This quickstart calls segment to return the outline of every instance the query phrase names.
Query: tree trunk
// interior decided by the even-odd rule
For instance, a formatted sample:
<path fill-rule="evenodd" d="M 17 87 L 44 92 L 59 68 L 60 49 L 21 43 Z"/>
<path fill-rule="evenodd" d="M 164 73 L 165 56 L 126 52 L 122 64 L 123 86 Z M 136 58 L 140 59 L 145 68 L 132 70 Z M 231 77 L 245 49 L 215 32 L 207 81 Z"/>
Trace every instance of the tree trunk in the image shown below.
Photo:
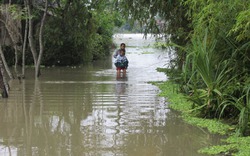
<path fill-rule="evenodd" d="M 37 64 L 37 52 L 36 50 L 33 35 L 34 37 L 33 32 L 33 22 L 32 15 L 32 11 L 31 7 L 32 5 L 30 1 L 31 0 L 26 0 L 27 4 L 28 16 L 29 28 L 28 37 L 30 49 L 32 53 L 34 64 L 35 68 Z"/>
<path fill-rule="evenodd" d="M 38 58 L 36 68 L 36 77 L 39 77 L 40 75 L 40 66 L 43 53 L 44 49 L 43 42 L 43 30 L 44 26 L 47 13 L 48 7 L 48 2 L 49 1 L 45 0 L 45 8 L 43 16 L 41 22 L 39 34 L 39 45 L 40 49 Z"/>
<path fill-rule="evenodd" d="M 8 98 L 8 92 L 5 86 L 3 75 L 2 70 L 1 68 L 0 71 L 1 69 L 0 74 L 0 86 L 2 98 Z"/>
<path fill-rule="evenodd" d="M 4 75 L 4 71 L 1 59 L 0 60 L 0 85 L 1 93 L 3 98 L 8 98 L 8 94 L 9 86 Z M 0 53 L 2 57 L 2 47 L 0 43 Z"/>
<path fill-rule="evenodd" d="M 29 41 L 29 46 L 30 46 L 34 61 L 35 71 L 35 78 L 38 78 L 40 75 L 40 70 L 41 60 L 43 53 L 43 39 L 42 41 L 43 34 L 43 30 L 46 17 L 48 6 L 48 2 L 49 1 L 45 0 L 45 8 L 43 16 L 41 20 L 41 23 L 39 33 L 39 54 L 37 53 L 34 41 L 33 26 L 33 19 L 31 18 L 29 18 L 29 33 L 28 37 Z M 32 17 L 32 5 L 30 1 L 28 0 L 26 0 L 28 12 L 28 16 L 31 17 Z"/>
<path fill-rule="evenodd" d="M 21 39 L 20 26 L 21 28 L 20 20 L 13 18 L 11 14 L 11 6 L 9 5 L 3 5 L 1 10 L 2 16 L 0 20 L 4 25 L 4 29 L 7 30 L 8 35 L 11 40 L 11 44 L 14 49 L 15 53 L 15 69 L 16 75 L 19 75 L 17 70 L 18 58 L 18 52 L 19 48 L 18 43 L 19 43 Z M 6 70 L 7 70 L 8 73 L 10 78 L 13 79 L 14 79 L 13 75 L 9 72 L 7 64 L 4 57 L 3 53 L 1 53 L 2 60 Z M 18 14 L 20 12 L 16 11 L 15 10 L 14 14 Z M 2 48 L 1 49 L 2 51 Z"/>
<path fill-rule="evenodd" d="M 8 75 L 10 79 L 14 79 L 14 78 L 11 72 L 10 71 L 10 70 L 8 66 L 4 55 L 2 50 L 2 46 L 0 42 L 0 57 L 2 58 L 0 58 L 3 64 L 4 68 L 8 74 Z"/>
<path fill-rule="evenodd" d="M 27 43 L 28 31 L 29 22 L 27 18 L 26 17 L 25 24 L 25 30 L 24 34 L 25 32 L 24 37 L 23 43 L 22 56 L 22 75 L 24 78 L 25 74 L 25 63 L 26 59 L 25 61 L 25 55 L 26 47 Z M 27 7 L 27 5 L 26 1 L 24 1 L 25 7 Z"/>

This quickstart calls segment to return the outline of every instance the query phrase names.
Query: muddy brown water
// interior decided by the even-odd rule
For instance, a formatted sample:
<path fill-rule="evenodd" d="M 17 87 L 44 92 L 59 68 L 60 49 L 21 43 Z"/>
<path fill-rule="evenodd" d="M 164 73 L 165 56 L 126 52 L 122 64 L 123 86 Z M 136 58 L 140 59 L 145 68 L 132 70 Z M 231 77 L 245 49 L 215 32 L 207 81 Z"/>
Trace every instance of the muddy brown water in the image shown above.
<path fill-rule="evenodd" d="M 107 60 L 94 63 L 83 67 L 49 68 L 42 69 L 42 76 L 37 80 L 33 79 L 34 74 L 33 69 L 26 69 L 26 79 L 20 82 L 15 80 L 9 82 L 11 87 L 10 94 L 8 99 L 0 99 L 0 155 L 3 156 L 118 156 L 203 156 L 196 151 L 203 147 L 219 144 L 219 136 L 210 134 L 205 130 L 194 127 L 183 122 L 177 113 L 169 109 L 167 99 L 157 96 L 160 91 L 157 87 L 146 82 L 153 81 L 166 81 L 167 77 L 162 73 L 158 73 L 155 69 L 158 67 L 164 67 L 169 60 L 169 52 L 155 49 L 150 46 L 154 43 L 154 38 L 143 39 L 141 34 L 115 34 L 114 39 L 118 45 L 122 42 L 127 43 L 126 54 L 129 60 L 129 67 L 126 75 L 117 75 L 113 64 L 114 60 L 110 56 Z"/>

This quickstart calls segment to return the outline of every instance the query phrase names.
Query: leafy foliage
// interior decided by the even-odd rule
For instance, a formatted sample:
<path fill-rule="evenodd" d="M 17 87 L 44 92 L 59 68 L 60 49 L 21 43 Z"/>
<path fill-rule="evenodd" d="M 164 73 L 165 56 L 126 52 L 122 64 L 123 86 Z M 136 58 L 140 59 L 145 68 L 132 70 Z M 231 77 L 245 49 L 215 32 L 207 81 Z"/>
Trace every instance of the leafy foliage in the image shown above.
<path fill-rule="evenodd" d="M 204 148 L 199 150 L 200 153 L 210 154 L 211 155 L 222 154 L 226 155 L 243 156 L 248 156 L 249 154 L 250 149 L 249 145 L 250 141 L 250 137 L 239 137 L 232 135 L 234 136 L 231 136 L 225 140 L 223 141 L 228 144 L 224 145 L 220 145 L 208 147 Z"/>
<path fill-rule="evenodd" d="M 113 13 L 106 9 L 109 7 L 105 1 L 92 1 L 84 0 L 82 1 L 58 1 L 50 4 L 56 4 L 56 8 L 55 6 L 50 7 L 50 15 L 46 21 L 45 36 L 45 53 L 43 59 L 43 64 L 47 66 L 55 65 L 60 66 L 73 65 L 77 65 L 92 61 L 96 59 L 100 59 L 104 58 L 109 55 L 109 50 L 112 43 L 112 39 L 114 23 L 117 20 L 113 14 Z"/>

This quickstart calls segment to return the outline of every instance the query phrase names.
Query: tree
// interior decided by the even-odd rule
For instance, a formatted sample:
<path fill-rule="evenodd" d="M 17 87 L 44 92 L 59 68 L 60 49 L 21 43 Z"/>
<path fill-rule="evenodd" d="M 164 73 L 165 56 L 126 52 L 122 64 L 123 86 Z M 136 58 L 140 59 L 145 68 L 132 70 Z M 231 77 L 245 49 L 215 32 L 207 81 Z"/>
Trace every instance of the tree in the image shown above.
<path fill-rule="evenodd" d="M 33 57 L 35 69 L 35 76 L 37 79 L 40 75 L 41 74 L 40 71 L 41 60 L 43 55 L 44 50 L 43 35 L 43 30 L 46 17 L 48 8 L 48 2 L 49 1 L 45 0 L 44 7 L 43 15 L 40 22 L 39 33 L 38 37 L 39 43 L 39 52 L 37 52 L 36 47 L 34 30 L 33 30 L 35 26 L 34 25 L 33 16 L 34 18 L 34 5 L 33 5 L 31 0 L 26 0 L 26 2 L 28 13 L 29 31 L 28 36 L 29 44 Z"/>
<path fill-rule="evenodd" d="M 2 36 L 2 43 L 0 44 L 6 44 L 5 42 L 5 40 L 7 36 L 10 40 L 10 46 L 11 44 L 14 49 L 15 53 L 15 71 L 18 76 L 17 65 L 17 60 L 18 52 L 20 48 L 19 44 L 21 39 L 20 28 L 20 20 L 16 19 L 15 16 L 16 15 L 18 14 L 19 10 L 17 6 L 9 4 L 7 4 L 1 6 L 1 13 L 2 15 L 0 20 L 4 27 L 2 29 L 3 34 L 1 34 L 5 36 Z M 13 79 L 14 77 L 11 73 L 8 66 L 3 53 L 1 53 L 1 58 L 3 62 L 5 69 L 7 72 L 10 78 Z M 2 49 L 2 46 L 1 47 Z"/>
<path fill-rule="evenodd" d="M 137 20 L 144 29 L 144 34 L 152 33 L 158 37 L 166 39 L 168 45 L 173 45 L 186 46 L 190 41 L 190 37 L 189 33 L 192 31 L 192 27 L 190 25 L 191 21 L 186 15 L 188 11 L 188 7 L 184 5 L 182 0 L 148 0 L 138 1 L 128 0 L 130 1 L 124 0 L 114 0 L 114 7 L 117 11 L 122 13 L 124 17 L 133 22 Z M 176 60 L 171 60 L 176 62 L 178 68 L 181 69 L 184 63 L 186 56 L 186 52 L 182 49 L 174 46 L 177 56 Z"/>
<path fill-rule="evenodd" d="M 189 0 L 185 2 L 189 10 L 188 15 L 190 19 L 192 19 L 193 32 L 191 33 L 192 43 L 187 49 L 189 52 L 189 56 L 185 61 L 191 63 L 195 66 L 191 69 L 188 64 L 185 65 L 186 81 L 186 85 L 182 88 L 187 88 L 193 92 L 193 97 L 189 97 L 200 109 L 204 117 L 219 118 L 230 118 L 238 121 L 238 135 L 244 135 L 249 129 L 249 113 L 250 109 L 249 96 L 249 76 L 250 72 L 249 47 L 250 47 L 249 36 L 250 25 L 249 24 L 249 15 L 250 6 L 248 1 L 235 0 L 223 1 L 210 1 L 202 0 L 198 3 L 194 0 Z"/>
<path fill-rule="evenodd" d="M 108 10 L 104 0 L 91 1 L 85 0 L 80 1 L 59 1 L 54 5 L 58 7 L 50 7 L 51 16 L 48 18 L 47 23 L 45 27 L 45 46 L 46 54 L 44 55 L 43 62 L 45 66 L 51 66 L 53 65 L 60 66 L 77 65 L 87 63 L 98 59 L 102 59 L 109 55 L 110 51 L 109 50 L 112 43 L 112 39 L 114 23 L 114 18 L 113 13 Z"/>
<path fill-rule="evenodd" d="M 0 85 L 1 93 L 3 98 L 7 98 L 8 97 L 8 93 L 9 87 L 4 74 L 4 69 L 2 64 L 2 60 L 0 58 Z M 0 42 L 0 52 L 1 56 L 3 56 L 2 47 Z"/>
<path fill-rule="evenodd" d="M 19 30 L 20 26 L 19 21 L 12 15 L 15 15 L 17 11 L 15 9 L 18 7 L 14 6 L 9 5 L 11 4 L 5 4 L 7 5 L 2 5 L 0 11 L 1 9 L 1 17 L 0 21 L 1 23 L 0 25 L 3 25 L 3 27 L 1 27 L 1 32 L 0 50 L 0 88 L 2 91 L 1 93 L 3 98 L 7 98 L 8 96 L 8 92 L 9 88 L 6 77 L 5 76 L 4 71 L 6 71 L 11 79 L 13 79 L 14 78 L 8 66 L 2 49 L 2 45 L 7 43 L 6 39 L 6 35 L 10 40 L 10 44 L 14 47 L 15 53 L 15 70 L 16 74 L 18 73 L 17 70 L 17 60 L 18 50 L 20 46 L 18 44 L 20 40 L 20 35 Z"/>

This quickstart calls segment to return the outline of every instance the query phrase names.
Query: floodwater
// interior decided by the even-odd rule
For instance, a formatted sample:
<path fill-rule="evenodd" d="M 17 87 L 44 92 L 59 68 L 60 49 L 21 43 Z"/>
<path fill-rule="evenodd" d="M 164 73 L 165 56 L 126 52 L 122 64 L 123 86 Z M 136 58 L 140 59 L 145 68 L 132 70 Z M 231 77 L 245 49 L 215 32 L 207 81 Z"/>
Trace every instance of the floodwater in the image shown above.
<path fill-rule="evenodd" d="M 196 151 L 202 147 L 218 144 L 219 140 L 218 136 L 209 134 L 206 130 L 191 126 L 183 122 L 177 113 L 169 109 L 167 99 L 156 95 L 160 92 L 157 87 L 146 82 L 153 81 L 164 81 L 168 78 L 162 73 L 158 73 L 155 69 L 158 67 L 164 67 L 169 60 L 169 52 L 155 49 L 150 46 L 154 43 L 154 38 L 143 39 L 141 34 L 115 34 L 114 39 L 118 46 L 122 42 L 127 43 L 126 54 L 129 60 L 129 67 L 126 75 L 118 75 L 117 76 L 112 57 L 104 61 L 94 63 L 83 67 L 49 68 L 42 69 L 42 76 L 37 80 L 33 79 L 34 74 L 33 69 L 26 69 L 26 79 L 21 81 L 14 80 L 9 82 L 11 89 L 8 99 L 0 99 L 0 155 L 3 156 L 203 156 Z"/>

